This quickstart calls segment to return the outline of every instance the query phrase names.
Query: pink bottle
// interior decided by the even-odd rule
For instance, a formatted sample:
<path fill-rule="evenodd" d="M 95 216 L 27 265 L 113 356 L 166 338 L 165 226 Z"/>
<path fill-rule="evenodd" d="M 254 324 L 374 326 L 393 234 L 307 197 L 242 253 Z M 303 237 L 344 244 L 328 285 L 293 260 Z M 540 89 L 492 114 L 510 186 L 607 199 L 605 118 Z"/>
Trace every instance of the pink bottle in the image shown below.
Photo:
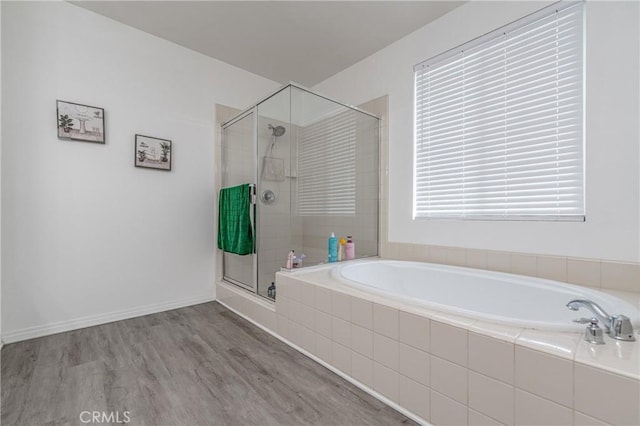
<path fill-rule="evenodd" d="M 348 260 L 355 259 L 355 245 L 353 241 L 352 236 L 347 236 L 347 241 L 345 247 L 345 260 Z"/>

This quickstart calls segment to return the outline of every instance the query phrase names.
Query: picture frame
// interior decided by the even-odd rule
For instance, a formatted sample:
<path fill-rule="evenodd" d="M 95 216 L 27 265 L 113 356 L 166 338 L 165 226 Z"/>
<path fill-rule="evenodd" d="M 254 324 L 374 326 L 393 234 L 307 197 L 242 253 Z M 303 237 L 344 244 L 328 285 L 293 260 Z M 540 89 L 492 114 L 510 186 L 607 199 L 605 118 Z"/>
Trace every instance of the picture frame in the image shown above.
<path fill-rule="evenodd" d="M 147 168 L 166 171 L 171 171 L 172 165 L 172 141 L 138 134 L 135 134 L 134 163 L 135 167 Z"/>
<path fill-rule="evenodd" d="M 81 141 L 105 144 L 105 113 L 103 108 L 69 102 L 68 101 L 56 100 L 57 124 L 57 133 L 58 139 L 64 140 Z"/>

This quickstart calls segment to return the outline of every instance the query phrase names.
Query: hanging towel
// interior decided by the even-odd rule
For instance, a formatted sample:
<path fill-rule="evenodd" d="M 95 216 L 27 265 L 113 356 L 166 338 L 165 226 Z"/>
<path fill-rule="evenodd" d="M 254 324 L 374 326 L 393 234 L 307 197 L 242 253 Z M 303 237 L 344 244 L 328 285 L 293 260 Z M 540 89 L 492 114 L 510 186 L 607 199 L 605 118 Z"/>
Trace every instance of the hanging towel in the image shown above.
<path fill-rule="evenodd" d="M 250 211 L 251 205 L 251 188 L 249 184 L 244 184 L 234 187 L 224 188 L 220 189 L 219 200 L 218 241 L 218 247 L 226 252 L 242 255 L 252 254 L 254 251 L 254 242 Z"/>

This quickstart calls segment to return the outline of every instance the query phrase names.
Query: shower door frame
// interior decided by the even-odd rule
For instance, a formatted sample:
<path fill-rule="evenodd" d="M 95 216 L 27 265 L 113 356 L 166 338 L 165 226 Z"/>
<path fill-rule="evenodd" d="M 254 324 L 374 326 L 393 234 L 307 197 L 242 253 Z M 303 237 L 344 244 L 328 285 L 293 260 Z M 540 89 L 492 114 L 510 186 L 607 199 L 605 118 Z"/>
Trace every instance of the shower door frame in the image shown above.
<path fill-rule="evenodd" d="M 255 106 L 243 111 L 228 121 L 222 124 L 222 139 L 221 143 L 223 148 L 227 140 L 226 129 L 253 114 L 253 132 L 251 140 L 251 144 L 253 149 L 253 162 L 252 166 L 253 172 L 253 182 L 249 182 L 251 186 L 251 222 L 254 235 L 254 252 L 250 255 L 252 259 L 252 283 L 248 284 L 244 283 L 226 275 L 225 252 L 222 253 L 222 279 L 252 292 L 258 295 L 258 249 L 259 241 L 258 234 L 257 205 L 256 201 L 258 161 L 257 142 L 258 130 L 257 128 L 258 118 L 257 114 L 258 110 L 257 103 Z M 222 167 L 221 180 L 221 187 L 226 187 L 227 183 L 227 171 L 228 163 L 226 158 L 225 149 L 221 149 L 221 163 Z"/>

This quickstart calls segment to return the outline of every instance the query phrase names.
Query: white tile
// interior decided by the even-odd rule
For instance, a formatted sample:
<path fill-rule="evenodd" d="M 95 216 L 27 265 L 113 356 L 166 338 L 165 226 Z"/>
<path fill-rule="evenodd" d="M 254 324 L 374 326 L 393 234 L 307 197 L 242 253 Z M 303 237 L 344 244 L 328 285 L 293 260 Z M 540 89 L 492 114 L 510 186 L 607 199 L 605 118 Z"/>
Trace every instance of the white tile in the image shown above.
<path fill-rule="evenodd" d="M 283 315 L 277 315 L 276 320 L 276 328 L 278 335 L 279 335 L 286 339 L 290 339 L 290 325 L 291 321 Z"/>
<path fill-rule="evenodd" d="M 468 422 L 469 426 L 500 426 L 503 424 L 496 420 L 482 414 L 474 410 L 470 409 L 468 411 Z"/>
<path fill-rule="evenodd" d="M 331 311 L 333 316 L 340 318 L 346 321 L 350 321 L 350 296 L 346 294 L 334 291 L 332 291 L 331 296 Z"/>
<path fill-rule="evenodd" d="M 415 260 L 421 262 L 428 262 L 429 258 L 429 246 L 425 245 L 414 245 L 413 255 Z"/>
<path fill-rule="evenodd" d="M 373 357 L 373 332 L 370 330 L 351 323 L 351 348 L 362 355 L 372 359 Z"/>
<path fill-rule="evenodd" d="M 518 425 L 528 426 L 551 425 L 571 425 L 573 420 L 573 411 L 566 407 L 562 406 L 519 389 L 515 390 L 515 423 Z"/>
<path fill-rule="evenodd" d="M 316 314 L 316 310 L 308 306 L 299 303 L 299 315 L 298 322 L 302 325 L 310 329 L 311 330 L 315 330 Z"/>
<path fill-rule="evenodd" d="M 373 306 L 372 302 L 368 301 L 355 297 L 351 297 L 350 301 L 351 315 L 351 321 L 359 326 L 372 330 L 373 328 Z"/>
<path fill-rule="evenodd" d="M 297 302 L 301 302 L 301 289 L 299 280 L 291 279 L 291 285 L 289 289 L 291 299 Z"/>
<path fill-rule="evenodd" d="M 463 366 L 467 366 L 467 353 L 468 349 L 467 334 L 467 330 L 448 325 L 437 321 L 431 321 L 430 334 L 430 352 L 444 359 L 454 362 Z"/>
<path fill-rule="evenodd" d="M 466 266 L 469 267 L 479 269 L 487 269 L 488 259 L 487 250 L 470 249 L 466 249 Z"/>
<path fill-rule="evenodd" d="M 429 389 L 425 386 L 414 381 L 402 375 L 399 378 L 399 404 L 403 407 L 416 414 L 426 421 L 429 420 L 429 411 L 430 400 Z"/>
<path fill-rule="evenodd" d="M 300 331 L 300 339 L 301 343 L 300 346 L 304 349 L 313 354 L 315 350 L 315 335 L 316 333 L 312 330 L 306 327 L 302 327 Z"/>
<path fill-rule="evenodd" d="M 565 257 L 547 256 L 537 256 L 537 277 L 563 282 L 567 282 L 567 261 Z"/>
<path fill-rule="evenodd" d="M 630 425 L 640 425 L 640 385 L 639 381 L 576 363 L 575 368 L 575 410 L 576 410 L 611 424 Z M 630 344 L 639 344 L 635 342 Z"/>
<path fill-rule="evenodd" d="M 430 396 L 430 420 L 431 424 L 441 426 L 462 426 L 467 425 L 467 409 L 466 405 L 461 404 L 431 389 Z"/>
<path fill-rule="evenodd" d="M 349 348 L 339 344 L 340 343 L 332 342 L 332 355 L 331 362 L 333 366 L 337 368 L 341 371 L 349 375 L 351 374 L 351 351 Z"/>
<path fill-rule="evenodd" d="M 567 279 L 569 283 L 598 288 L 601 287 L 601 261 L 596 261 L 584 259 L 577 259 L 569 258 L 567 261 L 567 272 L 568 276 Z"/>
<path fill-rule="evenodd" d="M 302 329 L 304 329 L 304 327 L 297 323 L 292 321 L 290 321 L 289 326 L 289 340 L 293 343 L 298 346 L 302 346 Z"/>
<path fill-rule="evenodd" d="M 328 338 L 332 338 L 332 321 L 331 316 L 321 311 L 317 310 L 315 312 L 315 332 L 319 333 Z"/>
<path fill-rule="evenodd" d="M 315 336 L 315 346 L 314 355 L 327 362 L 331 363 L 332 357 L 332 341 L 324 336 L 320 334 L 316 333 Z"/>
<path fill-rule="evenodd" d="M 452 247 L 447 247 L 446 252 L 446 261 L 448 265 L 461 266 L 466 266 L 466 250 L 462 248 Z"/>
<path fill-rule="evenodd" d="M 577 411 L 574 411 L 574 426 L 609 426 L 607 423 L 586 415 Z"/>
<path fill-rule="evenodd" d="M 535 277 L 537 274 L 537 260 L 536 256 L 520 254 L 516 253 L 510 253 L 510 272 L 516 274 Z"/>
<path fill-rule="evenodd" d="M 316 309 L 326 313 L 331 314 L 331 290 L 318 286 L 314 286 L 315 294 L 315 305 Z"/>
<path fill-rule="evenodd" d="M 351 374 L 354 379 L 371 388 L 373 388 L 373 360 L 363 356 L 355 351 L 351 351 Z"/>
<path fill-rule="evenodd" d="M 469 329 L 470 332 L 474 332 L 483 336 L 488 337 L 509 343 L 514 343 L 524 329 L 507 325 L 500 324 L 482 321 L 477 321 L 473 323 Z"/>
<path fill-rule="evenodd" d="M 398 372 L 399 358 L 399 344 L 397 341 L 376 333 L 373 334 L 373 348 L 374 360 L 379 363 L 384 365 Z"/>
<path fill-rule="evenodd" d="M 395 371 L 386 367 L 374 361 L 374 389 L 394 402 L 398 402 L 399 398 L 399 374 Z"/>
<path fill-rule="evenodd" d="M 468 387 L 467 370 L 466 368 L 431 355 L 430 360 L 430 387 L 434 390 L 447 396 L 463 404 L 467 404 Z"/>
<path fill-rule="evenodd" d="M 346 347 L 350 347 L 351 343 L 351 324 L 348 322 L 336 317 L 332 317 L 332 340 L 341 344 Z"/>
<path fill-rule="evenodd" d="M 606 345 L 594 345 L 582 340 L 578 345 L 575 356 L 575 362 L 586 365 L 613 373 L 632 378 L 640 377 L 640 344 L 614 340 L 606 338 Z"/>
<path fill-rule="evenodd" d="M 584 336 L 580 333 L 566 333 L 543 331 L 532 329 L 524 329 L 515 341 L 517 347 L 526 347 L 534 350 L 570 360 L 574 359 L 578 345 L 582 340 Z"/>
<path fill-rule="evenodd" d="M 305 283 L 303 282 L 299 282 L 300 290 L 300 298 L 301 302 L 309 307 L 315 307 L 315 294 L 314 285 Z"/>
<path fill-rule="evenodd" d="M 427 352 L 429 351 L 430 323 L 429 319 L 424 317 L 401 311 L 399 311 L 399 341 Z"/>
<path fill-rule="evenodd" d="M 471 369 L 480 373 L 509 384 L 513 384 L 514 370 L 514 344 L 491 338 L 474 333 L 468 333 L 469 350 L 468 367 Z"/>
<path fill-rule="evenodd" d="M 516 346 L 515 355 L 515 383 L 516 387 L 570 408 L 573 408 L 573 362 L 556 356 L 549 355 L 536 351 Z"/>
<path fill-rule="evenodd" d="M 429 246 L 429 262 L 440 264 L 447 264 L 447 248 L 440 246 Z"/>
<path fill-rule="evenodd" d="M 487 269 L 489 270 L 501 272 L 510 272 L 511 269 L 510 264 L 510 257 L 509 253 L 503 252 L 492 251 L 488 251 L 487 256 Z"/>
<path fill-rule="evenodd" d="M 399 346 L 399 372 L 405 376 L 409 377 L 418 382 L 426 386 L 430 385 L 429 375 L 430 367 L 430 358 L 429 354 L 413 347 L 400 343 Z"/>
<path fill-rule="evenodd" d="M 278 296 L 276 302 L 276 311 L 278 315 L 281 315 L 287 318 L 291 317 L 290 316 L 290 307 L 289 309 L 290 303 L 291 303 L 289 298 L 282 296 Z"/>
<path fill-rule="evenodd" d="M 506 425 L 514 425 L 514 387 L 490 378 L 486 376 L 470 371 L 468 375 L 468 389 L 469 407 L 475 410 L 497 420 Z"/>
<path fill-rule="evenodd" d="M 386 336 L 393 339 L 398 339 L 399 317 L 397 309 L 378 304 L 373 304 L 373 328 L 375 332 Z"/>
<path fill-rule="evenodd" d="M 627 291 L 640 292 L 640 264 L 636 263 L 628 263 L 606 262 L 601 262 L 601 284 L 602 288 L 613 289 Z"/>
<path fill-rule="evenodd" d="M 299 324 L 301 322 L 303 313 L 302 305 L 300 302 L 293 300 L 289 300 L 289 319 L 294 322 Z"/>

